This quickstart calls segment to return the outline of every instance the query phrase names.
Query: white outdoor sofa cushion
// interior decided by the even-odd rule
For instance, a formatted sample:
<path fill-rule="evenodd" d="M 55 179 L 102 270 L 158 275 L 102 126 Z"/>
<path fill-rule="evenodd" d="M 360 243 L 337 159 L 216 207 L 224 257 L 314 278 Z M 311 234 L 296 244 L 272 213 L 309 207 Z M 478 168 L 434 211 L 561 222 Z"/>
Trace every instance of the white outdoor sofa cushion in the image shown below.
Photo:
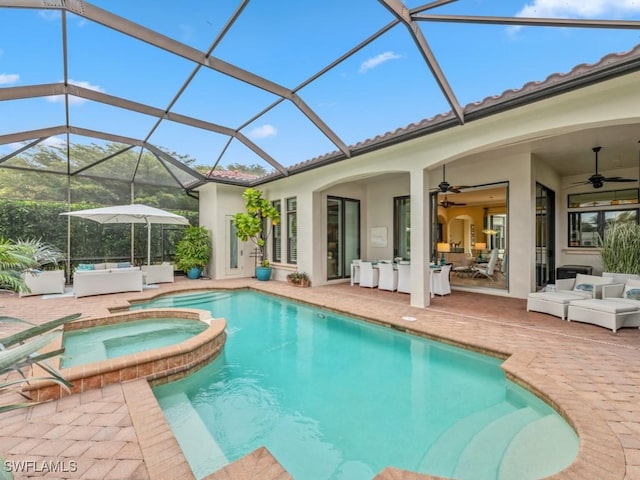
<path fill-rule="evenodd" d="M 53 271 L 29 272 L 22 274 L 22 278 L 31 291 L 29 292 L 20 292 L 19 297 L 25 296 L 47 294 L 60 294 L 64 293 L 65 285 L 65 276 L 63 270 L 51 270 Z"/>
<path fill-rule="evenodd" d="M 615 334 L 620 327 L 636 327 L 640 326 L 640 309 L 638 306 L 615 299 L 604 298 L 606 299 L 589 299 L 573 301 L 569 304 L 568 311 L 568 321 L 577 321 L 596 325 L 608 328 L 610 328 Z"/>
<path fill-rule="evenodd" d="M 119 268 L 99 270 L 94 270 L 76 271 L 74 275 L 73 286 L 74 296 L 77 298 L 85 296 L 135 291 L 143 291 L 143 274 L 139 267 L 131 267 L 129 268 Z"/>
<path fill-rule="evenodd" d="M 164 263 L 160 265 L 145 265 L 140 268 L 145 275 L 145 280 L 148 285 L 159 283 L 165 283 L 174 282 L 174 266 L 168 263 Z"/>
<path fill-rule="evenodd" d="M 595 298 L 602 298 L 602 289 L 604 285 L 613 284 L 613 278 L 582 274 L 578 274 L 575 279 L 558 279 L 556 282 L 556 291 L 546 291 L 530 293 L 527 299 L 527 311 L 535 311 L 549 314 L 560 317 L 563 320 L 567 318 L 569 304 L 576 300 Z"/>

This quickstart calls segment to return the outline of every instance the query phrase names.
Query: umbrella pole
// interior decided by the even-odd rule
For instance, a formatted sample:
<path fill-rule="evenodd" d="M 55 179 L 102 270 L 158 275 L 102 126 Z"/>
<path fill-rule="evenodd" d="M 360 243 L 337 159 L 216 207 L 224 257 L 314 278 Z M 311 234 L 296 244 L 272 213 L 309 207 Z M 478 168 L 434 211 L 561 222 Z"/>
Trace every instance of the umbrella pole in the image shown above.
<path fill-rule="evenodd" d="M 151 224 L 148 219 L 147 222 L 147 234 L 148 238 L 147 245 L 147 265 L 152 265 L 150 264 L 151 252 Z"/>

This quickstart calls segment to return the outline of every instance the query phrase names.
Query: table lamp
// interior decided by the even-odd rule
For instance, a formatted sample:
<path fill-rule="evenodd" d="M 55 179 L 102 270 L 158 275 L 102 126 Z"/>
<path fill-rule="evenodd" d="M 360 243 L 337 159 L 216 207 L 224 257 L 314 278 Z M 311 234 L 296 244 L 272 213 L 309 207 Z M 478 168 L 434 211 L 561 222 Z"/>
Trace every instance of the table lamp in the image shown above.
<path fill-rule="evenodd" d="M 479 262 L 482 261 L 482 252 L 487 248 L 487 244 L 483 242 L 478 242 L 475 244 L 475 248 L 478 253 L 478 260 Z"/>
<path fill-rule="evenodd" d="M 446 259 L 444 254 L 450 252 L 450 245 L 451 244 L 442 242 L 443 243 L 438 242 L 440 243 L 437 243 L 437 251 L 441 253 L 440 264 L 440 265 L 444 265 L 446 263 Z"/>

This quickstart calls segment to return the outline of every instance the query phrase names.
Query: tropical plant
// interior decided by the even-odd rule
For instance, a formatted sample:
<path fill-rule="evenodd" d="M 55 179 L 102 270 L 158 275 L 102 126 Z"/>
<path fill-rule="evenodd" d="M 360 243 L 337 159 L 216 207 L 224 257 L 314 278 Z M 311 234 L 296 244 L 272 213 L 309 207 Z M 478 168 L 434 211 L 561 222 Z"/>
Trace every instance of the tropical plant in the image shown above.
<path fill-rule="evenodd" d="M 235 225 L 237 237 L 243 241 L 251 241 L 256 247 L 260 254 L 261 261 L 260 265 L 267 268 L 270 264 L 266 254 L 266 242 L 273 230 L 273 227 L 280 222 L 280 216 L 278 210 L 267 200 L 262 196 L 262 192 L 248 187 L 243 193 L 243 197 L 245 201 L 245 212 L 236 213 L 233 220 Z"/>
<path fill-rule="evenodd" d="M 28 288 L 21 277 L 21 273 L 32 266 L 33 260 L 25 252 L 16 248 L 15 244 L 8 240 L 0 238 L 0 289 L 22 292 L 28 291 Z"/>
<path fill-rule="evenodd" d="M 631 274 L 640 274 L 640 225 L 635 222 L 614 222 L 609 224 L 605 229 L 604 236 L 600 241 L 603 271 L 612 273 Z"/>
<path fill-rule="evenodd" d="M 186 272 L 193 268 L 203 268 L 208 264 L 211 254 L 212 248 L 211 239 L 208 230 L 202 226 L 189 226 L 184 229 L 182 237 L 176 246 L 176 264 L 178 269 Z"/>
<path fill-rule="evenodd" d="M 55 247 L 46 243 L 39 239 L 19 240 L 15 242 L 5 239 L 0 239 L 0 289 L 22 292 L 28 292 L 29 290 L 22 277 L 23 273 L 37 274 L 37 270 L 44 266 L 52 264 L 57 266 L 59 262 L 64 261 L 64 255 Z"/>
<path fill-rule="evenodd" d="M 289 282 L 295 285 L 306 286 L 310 286 L 310 280 L 309 275 L 305 272 L 300 272 L 296 271 L 291 273 L 286 276 Z"/>
<path fill-rule="evenodd" d="M 78 318 L 81 314 L 73 314 L 39 325 L 35 325 L 27 321 L 12 317 L 0 316 L 0 323 L 17 323 L 31 326 L 30 328 L 9 336 L 0 338 L 0 377 L 4 379 L 0 384 L 0 393 L 26 381 L 37 381 L 46 380 L 55 382 L 68 390 L 72 385 L 63 378 L 61 374 L 46 361 L 51 358 L 59 355 L 65 352 L 63 348 L 44 353 L 36 353 L 43 347 L 51 342 L 54 338 L 62 333 L 60 327 L 65 324 Z M 28 406 L 38 402 L 28 401 L 0 406 L 0 413 Z M 46 373 L 42 376 L 26 378 L 25 371 L 30 369 L 37 366 Z"/>

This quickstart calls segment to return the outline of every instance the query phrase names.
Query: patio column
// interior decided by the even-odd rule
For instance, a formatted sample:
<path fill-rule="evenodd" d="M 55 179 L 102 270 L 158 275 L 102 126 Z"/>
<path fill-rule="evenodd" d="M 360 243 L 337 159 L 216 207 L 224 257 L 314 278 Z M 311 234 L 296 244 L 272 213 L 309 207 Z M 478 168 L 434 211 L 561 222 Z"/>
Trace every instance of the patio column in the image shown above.
<path fill-rule="evenodd" d="M 410 171 L 411 230 L 410 234 L 411 246 L 411 286 L 410 305 L 417 307 L 425 307 L 430 305 L 429 269 L 430 249 L 429 193 L 429 172 L 421 167 Z"/>

